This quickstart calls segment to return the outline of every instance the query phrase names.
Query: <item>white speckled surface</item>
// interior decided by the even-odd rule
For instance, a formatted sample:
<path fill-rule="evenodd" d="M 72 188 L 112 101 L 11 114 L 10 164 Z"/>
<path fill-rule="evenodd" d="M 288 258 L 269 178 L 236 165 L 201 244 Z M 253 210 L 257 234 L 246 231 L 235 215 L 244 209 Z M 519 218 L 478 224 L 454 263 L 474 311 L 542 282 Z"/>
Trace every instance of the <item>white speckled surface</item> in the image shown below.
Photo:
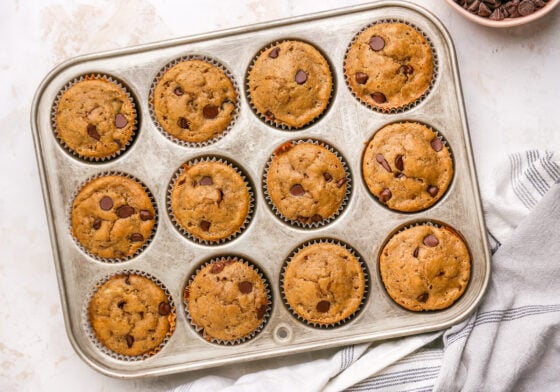
<path fill-rule="evenodd" d="M 51 68 L 67 58 L 82 54 L 281 18 L 361 3 L 354 0 L 297 1 L 244 0 L 193 2 L 145 0 L 131 1 L 25 1 L 3 0 L 0 4 L 0 155 L 0 239 L 0 297 L 3 304 L 0 309 L 0 391 L 74 390 L 87 391 L 140 390 L 161 390 L 202 374 L 196 373 L 178 375 L 157 379 L 130 381 L 117 380 L 98 374 L 81 361 L 71 348 L 65 333 L 29 122 L 31 100 L 40 81 Z M 454 39 L 458 55 L 468 117 L 483 199 L 493 194 L 493 170 L 504 161 L 508 153 L 532 148 L 560 150 L 560 121 L 557 112 L 560 101 L 560 35 L 560 6 L 544 19 L 519 28 L 495 30 L 472 24 L 440 0 L 413 0 L 428 8 L 444 22 Z M 253 369 L 284 363 L 286 358 L 203 372 L 233 377 Z M 298 360 L 308 360 L 311 355 L 299 355 Z"/>

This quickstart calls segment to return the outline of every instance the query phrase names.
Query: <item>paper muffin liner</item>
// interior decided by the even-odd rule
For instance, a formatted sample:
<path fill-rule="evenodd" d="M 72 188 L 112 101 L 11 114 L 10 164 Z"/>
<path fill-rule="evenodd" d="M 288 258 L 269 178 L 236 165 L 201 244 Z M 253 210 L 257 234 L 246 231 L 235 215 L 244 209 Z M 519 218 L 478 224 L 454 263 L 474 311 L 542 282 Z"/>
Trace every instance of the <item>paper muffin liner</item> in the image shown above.
<path fill-rule="evenodd" d="M 170 339 L 176 327 L 177 314 L 177 310 L 171 294 L 165 285 L 156 277 L 146 272 L 138 270 L 123 270 L 105 276 L 96 283 L 94 287 L 87 296 L 82 309 L 82 327 L 88 337 L 95 347 L 104 354 L 120 361 L 132 362 L 144 360 L 149 358 L 160 352 Z M 110 349 L 101 343 L 97 338 L 89 318 L 89 306 L 93 297 L 100 287 L 112 278 L 118 276 L 124 276 L 127 275 L 136 275 L 145 277 L 152 281 L 165 292 L 172 310 L 169 315 L 170 327 L 164 340 L 154 349 L 141 355 L 135 356 L 131 356 L 118 353 Z"/>
<path fill-rule="evenodd" d="M 360 169 L 363 183 L 369 194 L 378 204 L 390 211 L 405 214 L 414 214 L 422 212 L 434 207 L 440 203 L 446 196 L 454 181 L 455 175 L 455 164 L 453 152 L 447 139 L 437 130 L 431 126 L 421 121 L 398 121 L 396 122 L 388 123 L 379 128 L 375 132 L 367 142 L 362 153 L 361 165 Z M 439 199 L 431 205 L 422 209 L 415 211 L 402 211 L 388 207 L 385 203 L 381 202 L 377 196 L 371 192 L 365 180 L 365 176 L 363 172 L 363 163 L 366 150 L 378 131 L 392 124 L 418 124 L 427 128 L 435 134 L 441 141 L 444 148 L 446 148 L 449 153 L 453 171 L 449 184 Z"/>
<path fill-rule="evenodd" d="M 369 298 L 370 282 L 369 271 L 361 255 L 351 246 L 340 240 L 332 238 L 317 238 L 305 242 L 301 244 L 291 252 L 284 262 L 281 269 L 279 287 L 283 303 L 293 317 L 308 326 L 319 329 L 332 329 L 340 327 L 353 320 L 359 315 L 365 306 L 368 296 Z M 340 246 L 350 252 L 359 262 L 364 276 L 364 292 L 359 307 L 349 316 L 341 320 L 334 323 L 325 324 L 312 322 L 307 320 L 296 312 L 290 305 L 286 297 L 284 287 L 284 282 L 286 270 L 289 264 L 296 255 L 305 248 L 317 244 L 332 244 Z"/>
<path fill-rule="evenodd" d="M 137 108 L 137 100 L 132 94 L 129 88 L 121 81 L 110 75 L 102 73 L 85 74 L 73 79 L 65 84 L 61 90 L 57 94 L 53 102 L 51 109 L 51 125 L 55 138 L 63 149 L 66 152 L 75 158 L 90 163 L 103 163 L 117 158 L 131 146 L 135 140 L 138 132 L 139 116 Z M 56 116 L 59 103 L 64 93 L 76 84 L 85 80 L 94 80 L 99 79 L 105 80 L 121 88 L 126 94 L 132 105 L 134 112 L 134 127 L 130 138 L 119 150 L 109 155 L 102 157 L 88 157 L 80 154 L 68 145 L 59 135 L 57 125 Z"/>
<path fill-rule="evenodd" d="M 205 147 L 215 143 L 225 137 L 231 131 L 238 119 L 240 111 L 241 93 L 237 81 L 232 72 L 220 62 L 211 57 L 200 55 L 188 55 L 174 59 L 161 68 L 151 84 L 149 94 L 148 104 L 150 116 L 156 128 L 169 140 L 184 147 L 199 148 Z M 180 139 L 167 132 L 160 123 L 156 115 L 154 105 L 154 93 L 157 85 L 164 74 L 171 68 L 180 63 L 193 60 L 199 60 L 210 64 L 222 70 L 231 81 L 237 98 L 231 120 L 227 128 L 212 138 L 201 142 L 191 142 Z"/>
<path fill-rule="evenodd" d="M 216 256 L 202 263 L 198 267 L 189 277 L 183 291 L 183 301 L 186 318 L 193 329 L 206 341 L 220 345 L 229 346 L 234 346 L 251 340 L 257 336 L 266 326 L 270 318 L 272 312 L 273 302 L 271 287 L 268 279 L 264 273 L 257 265 L 245 258 L 240 256 Z M 232 262 L 241 262 L 256 271 L 263 282 L 267 296 L 268 304 L 260 326 L 248 335 L 234 340 L 223 340 L 204 335 L 204 329 L 196 324 L 190 315 L 188 305 L 188 290 L 197 274 L 201 272 L 206 266 L 219 261 Z"/>
<path fill-rule="evenodd" d="M 158 221 L 159 221 L 157 205 L 154 196 L 146 185 L 141 181 L 132 175 L 121 171 L 106 171 L 95 174 L 89 177 L 80 184 L 71 196 L 69 204 L 67 208 L 68 214 L 68 227 L 69 233 L 80 250 L 95 260 L 107 263 L 118 263 L 130 260 L 136 257 L 146 249 L 152 241 L 158 228 Z M 138 249 L 131 255 L 119 258 L 106 258 L 96 255 L 85 247 L 81 243 L 74 235 L 72 227 L 72 219 L 73 203 L 80 192 L 86 185 L 95 180 L 107 176 L 120 176 L 132 180 L 141 185 L 149 198 L 154 209 L 154 224 L 150 235 Z"/>
<path fill-rule="evenodd" d="M 248 101 L 253 112 L 261 121 L 270 126 L 283 130 L 297 131 L 306 129 L 312 126 L 325 116 L 332 106 L 334 100 L 334 96 L 337 86 L 336 75 L 333 71 L 334 68 L 329 59 L 321 49 L 316 45 L 301 39 L 283 39 L 281 40 L 275 41 L 263 47 L 253 58 L 245 74 L 245 90 L 247 101 Z M 264 53 L 270 49 L 284 42 L 289 42 L 292 41 L 297 41 L 305 43 L 311 46 L 318 51 L 328 64 L 332 82 L 332 89 L 325 109 L 318 115 L 302 126 L 300 127 L 293 127 L 283 123 L 267 117 L 265 113 L 260 113 L 254 104 L 251 96 L 249 84 L 249 75 L 254 66 L 257 59 Z"/>
<path fill-rule="evenodd" d="M 183 163 L 174 174 L 168 186 L 166 201 L 168 214 L 174 226 L 184 237 L 193 242 L 198 244 L 210 246 L 222 245 L 233 240 L 243 233 L 249 225 L 253 218 L 255 209 L 256 201 L 253 185 L 248 174 L 237 164 L 224 157 L 213 155 L 206 155 L 191 159 Z M 248 212 L 244 221 L 238 230 L 225 238 L 213 241 L 209 240 L 205 240 L 194 235 L 185 229 L 180 223 L 175 216 L 172 209 L 172 192 L 176 182 L 179 177 L 188 167 L 193 166 L 202 162 L 216 162 L 224 164 L 235 170 L 242 178 L 248 190 L 250 198 Z"/>
<path fill-rule="evenodd" d="M 392 114 L 401 113 L 412 109 L 422 102 L 432 91 L 439 72 L 439 61 L 436 49 L 430 37 L 421 29 L 411 22 L 397 18 L 389 18 L 387 19 L 380 19 L 363 27 L 352 39 L 345 52 L 343 64 L 344 77 L 347 87 L 356 100 L 371 110 L 379 113 Z M 362 33 L 369 28 L 380 23 L 401 23 L 413 28 L 422 35 L 429 45 L 432 52 L 434 65 L 432 78 L 430 84 L 421 96 L 412 102 L 405 105 L 388 108 L 382 108 L 372 105 L 361 98 L 352 88 L 348 79 L 349 77 L 346 72 L 346 63 L 350 49 Z"/>
<path fill-rule="evenodd" d="M 440 312 L 450 308 L 463 296 L 468 289 L 472 276 L 472 270 L 473 258 L 468 243 L 462 234 L 450 225 L 441 221 L 434 219 L 420 219 L 414 221 L 405 223 L 400 225 L 394 229 L 387 235 L 379 249 L 377 256 L 377 263 L 378 277 L 383 286 L 383 290 L 389 299 L 401 308 L 412 313 L 431 313 Z M 470 265 L 469 280 L 462 294 L 454 300 L 452 304 L 446 308 L 433 310 L 411 310 L 398 303 L 389 293 L 382 277 L 380 265 L 381 256 L 385 248 L 389 242 L 394 236 L 407 230 L 419 226 L 429 226 L 450 231 L 452 233 L 456 236 L 465 244 L 470 260 Z"/>
<path fill-rule="evenodd" d="M 262 179 L 262 186 L 265 199 L 267 204 L 274 214 L 282 221 L 292 226 L 304 229 L 316 229 L 325 226 L 329 224 L 339 217 L 347 206 L 352 192 L 352 176 L 348 164 L 342 154 L 329 144 L 317 139 L 306 138 L 290 140 L 279 146 L 266 162 Z M 336 155 L 341 163 L 346 174 L 346 192 L 342 201 L 338 209 L 333 215 L 318 222 L 312 222 L 308 223 L 302 222 L 296 219 L 290 219 L 282 214 L 274 204 L 270 196 L 267 182 L 269 170 L 273 160 L 276 155 L 276 150 L 280 149 L 289 142 L 294 146 L 303 143 L 309 143 L 326 148 L 327 150 Z"/>

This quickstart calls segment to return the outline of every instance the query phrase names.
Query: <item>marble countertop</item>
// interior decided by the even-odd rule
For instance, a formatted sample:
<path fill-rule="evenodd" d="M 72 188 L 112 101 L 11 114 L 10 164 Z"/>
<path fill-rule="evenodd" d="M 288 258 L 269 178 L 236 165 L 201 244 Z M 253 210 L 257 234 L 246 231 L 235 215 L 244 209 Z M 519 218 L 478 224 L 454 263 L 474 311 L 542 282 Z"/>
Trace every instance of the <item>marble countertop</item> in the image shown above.
<path fill-rule="evenodd" d="M 97 391 L 114 390 L 162 390 L 203 374 L 214 373 L 232 377 L 255 368 L 282 363 L 282 359 L 266 362 L 145 380 L 118 380 L 101 375 L 88 367 L 74 352 L 66 336 L 29 122 L 31 100 L 38 85 L 48 71 L 62 61 L 77 55 L 299 15 L 361 3 L 355 0 L 283 0 L 232 0 L 228 2 L 209 0 L 202 2 L 172 0 L 62 1 L 51 0 L 39 2 L 5 0 L 0 3 L 0 14 L 3 20 L 0 26 L 0 173 L 3 185 L 0 190 L 0 294 L 3 304 L 0 309 L 0 390 L 63 390 Z M 499 30 L 476 25 L 464 19 L 441 0 L 413 0 L 436 14 L 448 28 L 456 45 L 474 153 L 483 199 L 491 195 L 495 187 L 493 180 L 496 169 L 506 163 L 508 153 L 532 149 L 560 150 L 560 121 L 556 111 L 560 102 L 560 7 L 543 19 L 519 28 Z M 299 356 L 305 361 L 311 354 Z"/>

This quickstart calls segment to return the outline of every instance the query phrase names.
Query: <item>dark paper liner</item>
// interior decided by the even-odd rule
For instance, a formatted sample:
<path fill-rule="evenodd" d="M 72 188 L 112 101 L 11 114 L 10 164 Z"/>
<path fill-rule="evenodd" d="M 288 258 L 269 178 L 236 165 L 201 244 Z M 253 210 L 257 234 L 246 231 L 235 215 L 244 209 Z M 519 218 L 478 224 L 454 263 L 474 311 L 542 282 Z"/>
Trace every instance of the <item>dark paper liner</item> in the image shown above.
<path fill-rule="evenodd" d="M 333 72 L 334 68 L 331 62 L 324 52 L 316 45 L 301 39 L 282 39 L 271 43 L 262 48 L 253 58 L 246 72 L 245 79 L 245 87 L 246 97 L 254 114 L 263 122 L 268 125 L 276 128 L 282 130 L 298 131 L 306 129 L 312 126 L 323 118 L 328 112 L 332 106 L 334 99 L 334 95 L 337 88 L 336 74 Z M 260 113 L 254 105 L 251 97 L 249 83 L 249 73 L 253 68 L 256 61 L 264 52 L 284 42 L 289 42 L 292 41 L 298 41 L 310 45 L 320 53 L 328 64 L 332 82 L 332 87 L 328 102 L 324 110 L 318 115 L 302 126 L 300 127 L 293 127 L 283 123 L 274 120 L 267 117 L 264 113 Z"/>
<path fill-rule="evenodd" d="M 96 348 L 104 354 L 120 361 L 133 362 L 144 360 L 149 358 L 160 352 L 170 339 L 176 327 L 177 314 L 176 309 L 171 293 L 163 283 L 157 278 L 146 272 L 138 270 L 123 270 L 106 276 L 99 280 L 87 296 L 82 311 L 82 326 L 87 335 Z M 170 321 L 170 328 L 165 339 L 154 349 L 149 352 L 136 356 L 131 356 L 117 353 L 104 345 L 98 340 L 89 318 L 89 306 L 92 299 L 95 294 L 101 286 L 115 276 L 134 275 L 142 276 L 151 280 L 159 286 L 165 293 L 171 306 Z"/>
<path fill-rule="evenodd" d="M 390 211 L 405 214 L 414 214 L 425 211 L 438 205 L 445 197 L 454 182 L 455 174 L 455 164 L 453 152 L 447 140 L 440 132 L 424 122 L 418 121 L 399 121 L 397 122 L 389 123 L 384 125 L 375 131 L 375 132 L 366 143 L 362 154 L 362 158 L 360 162 L 360 169 L 362 181 L 370 196 L 380 205 Z M 451 160 L 453 172 L 448 186 L 438 200 L 430 206 L 414 211 L 402 211 L 397 209 L 393 209 L 389 207 L 384 203 L 380 201 L 378 197 L 370 190 L 365 180 L 365 176 L 363 172 L 363 164 L 366 150 L 378 131 L 392 124 L 418 124 L 424 126 L 430 130 L 441 140 L 443 147 L 448 150 Z"/>
<path fill-rule="evenodd" d="M 166 201 L 168 214 L 175 228 L 187 239 L 198 244 L 212 246 L 224 244 L 233 240 L 243 233 L 249 225 L 253 218 L 255 209 L 256 200 L 253 186 L 249 175 L 237 164 L 222 156 L 208 155 L 204 155 L 184 162 L 178 170 L 174 174 L 168 186 Z M 179 222 L 175 216 L 172 209 L 172 191 L 177 180 L 184 171 L 186 166 L 190 167 L 202 162 L 217 162 L 225 164 L 236 171 L 243 179 L 249 193 L 250 201 L 247 215 L 244 222 L 236 232 L 225 238 L 214 241 L 206 240 L 200 238 L 187 231 Z"/>
<path fill-rule="evenodd" d="M 272 312 L 273 302 L 271 287 L 268 279 L 262 270 L 257 265 L 243 257 L 237 256 L 216 256 L 202 263 L 189 277 L 183 291 L 183 302 L 185 310 L 186 319 L 194 330 L 206 341 L 220 345 L 229 346 L 233 346 L 244 343 L 251 340 L 259 334 L 266 326 L 270 318 Z M 267 295 L 268 303 L 266 310 L 260 325 L 249 335 L 233 340 L 222 340 L 204 335 L 203 329 L 194 322 L 191 317 L 189 311 L 188 304 L 185 293 L 193 282 L 196 275 L 202 271 L 208 265 L 222 260 L 227 262 L 230 261 L 234 262 L 236 261 L 241 262 L 255 270 L 263 281 Z"/>
<path fill-rule="evenodd" d="M 317 238 L 301 244 L 291 252 L 282 265 L 279 284 L 280 293 L 283 303 L 293 317 L 305 325 L 318 329 L 332 329 L 340 327 L 353 320 L 361 313 L 366 303 L 369 296 L 370 282 L 369 272 L 362 257 L 353 247 L 342 241 L 331 238 Z M 359 261 L 364 277 L 364 291 L 360 305 L 351 315 L 337 322 L 328 324 L 316 323 L 307 320 L 297 313 L 290 305 L 285 295 L 284 284 L 285 273 L 289 264 L 296 255 L 302 250 L 307 247 L 316 244 L 334 244 L 342 247 L 351 253 Z"/>
<path fill-rule="evenodd" d="M 439 71 L 439 61 L 436 49 L 430 37 L 422 30 L 414 24 L 404 20 L 396 18 L 391 18 L 387 19 L 381 19 L 369 24 L 356 33 L 347 47 L 344 57 L 343 67 L 345 82 L 349 90 L 356 100 L 371 110 L 380 113 L 391 114 L 402 113 L 415 107 L 423 101 L 431 92 L 437 79 Z M 432 78 L 430 84 L 421 96 L 412 102 L 401 106 L 389 108 L 382 108 L 372 105 L 361 98 L 352 88 L 349 82 L 347 73 L 346 72 L 346 63 L 349 51 L 358 38 L 364 31 L 373 26 L 382 23 L 401 23 L 413 28 L 423 36 L 423 37 L 428 43 L 432 52 L 434 65 Z"/>
<path fill-rule="evenodd" d="M 238 84 L 232 72 L 220 62 L 210 57 L 202 55 L 188 55 L 174 59 L 161 68 L 151 84 L 149 94 L 148 104 L 150 116 L 156 128 L 169 140 L 184 147 L 199 148 L 208 146 L 217 142 L 226 136 L 234 126 L 239 116 L 241 96 Z M 223 71 L 232 83 L 237 97 L 231 120 L 227 128 L 212 138 L 201 142 L 190 142 L 177 138 L 166 131 L 160 123 L 155 113 L 154 102 L 153 100 L 155 89 L 161 78 L 169 69 L 180 63 L 192 60 L 198 60 L 203 61 L 216 67 Z"/>
<path fill-rule="evenodd" d="M 275 152 L 270 156 L 266 163 L 262 179 L 262 183 L 263 193 L 267 204 L 275 216 L 285 223 L 303 229 L 316 229 L 329 224 L 340 216 L 347 206 L 351 196 L 353 183 L 351 173 L 347 162 L 340 152 L 330 145 L 320 140 L 307 138 L 299 139 L 289 140 L 288 142 L 293 144 L 293 146 L 304 143 L 309 143 L 324 147 L 338 158 L 344 168 L 346 175 L 346 192 L 342 202 L 337 211 L 329 217 L 318 222 L 304 223 L 297 220 L 287 218 L 280 212 L 274 204 L 269 194 L 267 182 L 268 175 L 271 163 L 276 154 Z"/>
<path fill-rule="evenodd" d="M 98 261 L 109 263 L 118 263 L 130 260 L 136 257 L 146 249 L 152 241 L 158 228 L 158 211 L 154 196 L 145 184 L 134 176 L 124 172 L 118 171 L 106 171 L 91 176 L 81 183 L 70 199 L 70 202 L 68 208 L 68 224 L 69 232 L 79 249 L 90 257 Z M 97 255 L 85 248 L 78 239 L 74 236 L 72 228 L 72 219 L 73 203 L 80 192 L 86 185 L 95 180 L 107 176 L 120 176 L 132 180 L 141 185 L 148 196 L 154 209 L 154 224 L 150 236 L 145 241 L 141 247 L 136 250 L 134 254 L 126 257 L 116 258 L 105 258 Z"/>
<path fill-rule="evenodd" d="M 136 138 L 138 132 L 139 114 L 137 108 L 138 107 L 136 98 L 132 94 L 129 88 L 121 81 L 110 75 L 102 73 L 91 73 L 82 75 L 66 83 L 56 96 L 51 109 L 51 125 L 55 138 L 62 148 L 66 152 L 75 158 L 88 163 L 102 163 L 110 161 L 117 158 L 125 152 L 132 145 Z M 121 88 L 126 94 L 132 104 L 134 112 L 134 128 L 128 141 L 117 151 L 109 155 L 102 157 L 88 157 L 82 155 L 66 144 L 64 140 L 59 137 L 56 118 L 59 102 L 65 92 L 78 83 L 87 80 L 94 80 L 96 79 L 103 79 Z"/>

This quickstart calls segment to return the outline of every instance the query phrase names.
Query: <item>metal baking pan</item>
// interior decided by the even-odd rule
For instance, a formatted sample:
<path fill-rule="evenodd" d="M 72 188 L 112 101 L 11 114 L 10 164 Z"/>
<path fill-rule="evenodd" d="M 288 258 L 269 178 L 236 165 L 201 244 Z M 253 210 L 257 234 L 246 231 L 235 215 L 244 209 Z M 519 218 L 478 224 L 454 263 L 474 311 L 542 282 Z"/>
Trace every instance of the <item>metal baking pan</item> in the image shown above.
<path fill-rule="evenodd" d="M 107 52 L 78 57 L 61 64 L 48 74 L 38 89 L 32 107 L 31 120 L 67 334 L 78 355 L 93 368 L 107 375 L 125 378 L 154 376 L 363 342 L 421 333 L 445 328 L 463 319 L 475 308 L 486 288 L 490 271 L 488 247 L 455 54 L 451 38 L 439 20 L 418 6 L 398 1 L 381 2 Z M 357 32 L 379 19 L 393 19 L 407 21 L 422 30 L 431 41 L 438 58 L 437 74 L 431 91 L 423 101 L 409 110 L 391 114 L 381 114 L 367 108 L 354 98 L 345 83 L 342 66 L 346 49 Z M 471 280 L 465 293 L 454 305 L 444 311 L 415 313 L 402 309 L 388 297 L 379 276 L 378 255 L 387 237 L 403 225 L 426 220 L 444 222 L 460 232 L 468 244 L 472 258 Z M 431 126 L 445 137 L 453 152 L 455 173 L 451 186 L 444 197 L 433 207 L 418 213 L 400 213 L 388 210 L 373 199 L 361 178 L 361 161 L 364 145 L 378 129 L 389 123 L 404 120 L 420 121 Z M 161 352 L 145 360 L 129 362 L 112 358 L 98 350 L 84 331 L 82 313 L 87 296 L 99 280 L 109 274 L 126 269 L 145 271 L 159 278 L 169 289 L 177 306 L 177 328 Z M 241 89 L 239 118 L 230 132 L 216 143 L 200 148 L 183 147 L 167 139 L 156 128 L 149 114 L 148 98 L 151 84 L 160 69 L 171 60 L 186 55 L 204 55 L 218 60 L 230 70 Z M 75 243 L 68 230 L 68 212 L 73 194 L 83 181 L 92 175 L 107 171 L 123 171 L 134 175 L 146 184 L 155 198 L 159 213 L 158 228 L 152 243 L 137 257 L 123 263 L 103 263 L 84 254 Z M 284 38 L 298 38 L 312 43 L 326 55 L 333 67 L 335 90 L 330 110 L 317 122 L 303 130 L 285 131 L 266 126 L 250 109 L 244 89 L 247 68 L 262 46 Z M 353 188 L 347 209 L 333 222 L 316 230 L 304 230 L 282 223 L 267 206 L 260 183 L 265 164 L 276 147 L 293 138 L 323 139 L 345 156 L 353 176 Z M 212 344 L 201 338 L 185 319 L 182 291 L 190 273 L 204 260 L 219 254 L 238 254 L 256 262 L 272 282 L 273 307 L 270 320 L 262 332 L 249 342 L 232 346 Z M 281 266 L 292 250 L 302 243 L 317 238 L 334 238 L 348 243 L 362 256 L 370 273 L 370 289 L 364 308 L 356 318 L 335 329 L 316 329 L 305 325 L 292 316 L 282 302 L 278 283 Z M 204 246 L 189 241 L 174 228 L 166 212 L 166 196 L 170 178 L 183 162 L 201 155 L 219 155 L 242 165 L 255 185 L 256 206 L 252 223 L 238 239 L 220 246 Z M 140 123 L 138 137 L 128 152 L 106 163 L 88 163 L 75 159 L 62 149 L 53 135 L 50 118 L 53 100 L 66 83 L 81 74 L 104 72 L 123 81 L 137 98 Z"/>

